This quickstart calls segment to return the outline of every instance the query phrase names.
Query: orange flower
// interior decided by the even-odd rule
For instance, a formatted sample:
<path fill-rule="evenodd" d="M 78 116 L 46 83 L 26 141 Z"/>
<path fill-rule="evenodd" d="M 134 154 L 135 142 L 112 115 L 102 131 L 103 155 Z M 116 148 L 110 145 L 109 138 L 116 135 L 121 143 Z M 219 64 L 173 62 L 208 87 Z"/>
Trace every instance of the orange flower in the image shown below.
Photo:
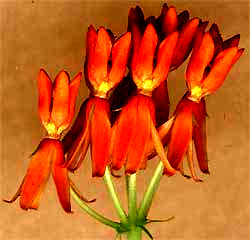
<path fill-rule="evenodd" d="M 15 196 L 10 201 L 4 200 L 7 202 L 14 202 L 20 195 L 20 207 L 25 210 L 30 209 L 37 209 L 39 206 L 39 202 L 41 194 L 45 186 L 51 171 L 55 183 L 60 203 L 65 212 L 71 212 L 70 195 L 70 182 L 68 176 L 67 169 L 62 167 L 65 162 L 62 145 L 59 139 L 61 132 L 69 126 L 73 117 L 75 101 L 81 78 L 81 73 L 78 74 L 70 84 L 68 75 L 65 71 L 61 71 L 56 78 L 52 87 L 52 82 L 45 71 L 41 70 L 38 77 L 39 97 L 39 112 L 41 120 L 48 133 L 48 138 L 44 138 L 40 143 L 36 150 L 32 155 L 32 158 L 29 164 L 27 172 Z"/>
<path fill-rule="evenodd" d="M 199 101 L 203 97 L 212 93 L 221 86 L 234 63 L 237 61 L 244 51 L 244 48 L 239 49 L 238 46 L 240 38 L 240 35 L 236 35 L 229 39 L 223 42 L 216 24 L 213 24 L 208 32 L 205 33 L 207 22 L 204 22 L 199 28 L 196 39 L 193 51 L 187 68 L 186 75 L 186 80 L 188 88 L 190 93 L 189 98 L 194 101 Z"/>
<path fill-rule="evenodd" d="M 91 175 L 101 177 L 104 175 L 106 166 L 109 162 L 109 151 L 111 131 L 111 126 L 109 118 L 110 112 L 110 106 L 107 98 L 109 91 L 115 87 L 120 82 L 124 75 L 130 46 L 131 34 L 127 33 L 122 36 L 112 45 L 112 37 L 102 26 L 97 33 L 92 25 L 88 28 L 87 39 L 87 45 L 85 65 L 85 74 L 88 86 L 91 90 L 91 96 L 83 104 L 80 110 L 77 118 L 71 130 L 66 135 L 63 140 L 64 148 L 67 155 L 67 168 L 71 171 L 78 169 L 86 154 L 89 145 L 91 145 L 91 151 L 93 171 Z"/>
<path fill-rule="evenodd" d="M 138 41 L 134 42 L 132 64 L 131 66 L 133 79 L 136 85 L 137 85 L 138 93 L 129 100 L 127 104 L 123 107 L 121 112 L 114 124 L 111 141 L 112 144 L 111 149 L 111 165 L 114 170 L 118 170 L 125 164 L 126 172 L 131 174 L 136 172 L 139 168 L 144 168 L 148 145 L 152 139 L 157 149 L 157 151 L 168 170 L 170 175 L 174 174 L 174 170 L 169 164 L 166 158 L 165 154 L 155 127 L 155 121 L 154 116 L 155 106 L 150 96 L 155 88 L 159 86 L 161 82 L 165 80 L 167 76 L 174 48 L 178 38 L 178 32 L 173 33 L 160 43 L 157 54 L 155 53 L 158 42 L 158 36 L 152 24 L 149 24 L 145 30 L 143 37 L 138 30 L 135 37 Z M 153 60 L 156 54 L 157 62 L 154 68 Z"/>

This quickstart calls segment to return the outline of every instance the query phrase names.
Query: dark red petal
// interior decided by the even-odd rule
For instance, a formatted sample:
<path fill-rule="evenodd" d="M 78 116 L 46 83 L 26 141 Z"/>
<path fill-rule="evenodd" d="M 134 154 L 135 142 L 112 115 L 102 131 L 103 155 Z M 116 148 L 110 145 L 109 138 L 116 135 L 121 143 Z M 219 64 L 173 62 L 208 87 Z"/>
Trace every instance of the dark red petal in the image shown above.
<path fill-rule="evenodd" d="M 162 7 L 160 16 L 159 17 L 159 21 L 162 23 L 167 13 L 168 9 L 167 3 L 164 3 Z"/>
<path fill-rule="evenodd" d="M 122 36 L 114 45 L 112 49 L 112 67 L 109 74 L 109 81 L 112 85 L 112 87 L 119 83 L 124 76 L 125 71 L 127 63 L 128 56 L 130 47 L 131 38 L 131 34 L 132 33 L 128 32 Z"/>
<path fill-rule="evenodd" d="M 190 53 L 192 49 L 197 31 L 199 23 L 199 19 L 198 18 L 194 18 L 189 21 L 183 26 L 178 39 L 173 55 L 171 63 L 171 69 L 175 69 L 179 67 L 186 59 Z"/>
<path fill-rule="evenodd" d="M 168 146 L 168 154 L 167 156 L 171 166 L 177 169 L 187 151 L 188 145 L 190 142 L 192 138 L 192 108 L 190 108 L 190 106 L 189 102 L 185 100 L 182 102 L 182 107 L 180 104 L 179 107 L 181 109 L 177 109 L 176 117 L 171 130 L 171 135 L 170 140 Z"/>
<path fill-rule="evenodd" d="M 193 52 L 191 58 L 187 67 L 186 75 L 186 79 L 189 87 L 190 89 L 195 86 L 200 85 L 203 79 L 203 75 L 205 69 L 212 59 L 214 54 L 214 45 L 213 40 L 210 35 L 209 33 L 205 33 L 198 50 L 194 56 Z"/>
<path fill-rule="evenodd" d="M 209 30 L 209 32 L 214 42 L 214 48 L 215 46 L 214 52 L 214 56 L 216 56 L 222 49 L 222 47 L 223 41 L 219 31 L 218 25 L 216 24 L 212 24 L 212 25 Z"/>
<path fill-rule="evenodd" d="M 93 170 L 92 175 L 94 177 L 101 177 L 104 175 L 106 167 L 109 161 L 110 138 L 111 136 L 111 127 L 109 119 L 109 109 L 110 109 L 109 105 L 108 100 L 99 98 L 101 99 L 96 98 L 94 105 L 95 106 L 92 119 L 90 125 L 91 152 L 92 162 L 92 166 Z"/>
<path fill-rule="evenodd" d="M 236 47 L 231 47 L 233 48 L 226 49 L 219 53 L 215 59 L 214 63 L 210 72 L 206 78 L 204 79 L 202 87 L 203 88 L 205 93 L 207 94 L 211 94 L 212 93 L 220 87 L 223 83 L 232 66 L 235 62 L 234 63 L 235 57 L 236 57 L 238 52 L 238 48 Z"/>
<path fill-rule="evenodd" d="M 52 174 L 56 187 L 57 193 L 60 203 L 63 208 L 65 212 L 69 213 L 71 212 L 70 195 L 70 182 L 69 180 L 67 168 L 62 166 L 65 161 L 64 159 L 64 155 L 62 145 L 58 140 L 56 143 L 55 141 L 54 148 L 52 158 Z"/>
<path fill-rule="evenodd" d="M 167 80 L 165 80 L 154 90 L 152 94 L 152 98 L 155 104 L 155 111 L 156 125 L 159 126 L 168 120 L 169 114 L 169 103 L 170 105 L 169 99 L 168 88 L 167 84 Z"/>
<path fill-rule="evenodd" d="M 41 69 L 39 73 L 38 80 L 39 99 L 39 113 L 42 124 L 44 125 L 48 123 L 50 119 L 50 111 L 52 95 L 52 82 L 45 70 Z"/>
<path fill-rule="evenodd" d="M 53 107 L 51 113 L 51 118 L 54 123 L 56 127 L 58 127 L 64 123 L 68 117 L 69 107 L 69 78 L 68 74 L 64 71 L 61 71 L 56 78 L 53 87 Z"/>
<path fill-rule="evenodd" d="M 144 31 L 144 16 L 143 12 L 139 6 L 134 7 L 136 8 L 130 8 L 128 18 L 128 30 L 126 30 L 132 32 L 132 26 L 133 24 L 137 25 L 142 32 Z"/>
<path fill-rule="evenodd" d="M 146 78 L 151 77 L 153 69 L 153 60 L 158 40 L 158 38 L 154 27 L 150 24 L 149 24 L 146 29 L 143 36 L 137 56 L 133 55 L 133 58 L 136 58 L 136 62 L 134 66 L 132 66 L 132 69 L 133 79 L 135 83 L 140 82 Z"/>
<path fill-rule="evenodd" d="M 89 80 L 95 89 L 101 82 L 107 80 L 107 70 L 108 60 L 111 52 L 112 44 L 109 35 L 105 29 L 105 28 L 101 27 L 98 31 L 95 47 L 94 54 L 93 52 L 93 57 L 90 63 L 88 63 L 88 76 Z"/>
<path fill-rule="evenodd" d="M 129 145 L 133 134 L 133 131 L 136 131 L 137 127 L 136 124 L 138 105 L 138 98 L 135 97 L 137 96 L 133 96 L 129 101 L 127 105 L 123 107 L 123 108 L 120 114 L 116 120 L 113 127 L 112 126 L 111 148 L 110 152 L 111 154 L 111 161 L 112 169 L 117 170 L 121 169 L 121 168 L 124 164 L 127 156 L 128 150 Z"/>
<path fill-rule="evenodd" d="M 196 108 L 195 106 L 193 113 L 195 118 L 195 123 L 193 127 L 193 139 L 195 147 L 197 159 L 201 170 L 204 173 L 209 173 L 208 165 L 207 150 L 207 146 L 206 125 L 206 116 L 207 116 L 205 103 L 205 99 L 203 97 L 200 102 L 201 103 L 196 104 Z"/>
<path fill-rule="evenodd" d="M 151 122 L 150 105 L 152 100 L 148 97 L 141 95 L 137 95 L 138 100 L 137 111 L 137 117 L 134 119 L 136 127 L 132 133 L 131 139 L 129 145 L 127 160 L 126 165 L 126 173 L 132 174 L 136 172 L 140 167 L 146 157 L 147 148 L 147 144 L 150 140 Z"/>
<path fill-rule="evenodd" d="M 30 209 L 38 209 L 38 201 L 40 196 L 43 191 L 48 179 L 50 174 L 51 164 L 51 159 L 53 152 L 53 146 L 54 148 L 53 142 L 55 141 L 48 139 L 43 139 L 39 145 L 37 150 L 34 154 L 29 164 L 28 169 L 24 181 L 22 185 L 20 196 L 20 207 L 25 210 Z"/>
<path fill-rule="evenodd" d="M 131 28 L 132 28 L 131 33 L 132 48 L 133 50 L 131 66 L 133 69 L 137 63 L 137 58 L 140 47 L 141 42 L 142 38 L 142 33 L 137 25 L 133 24 Z"/>
<path fill-rule="evenodd" d="M 223 42 L 223 49 L 227 49 L 233 47 L 238 47 L 240 39 L 240 34 L 238 34 L 228 39 Z"/>
<path fill-rule="evenodd" d="M 178 23 L 177 30 L 180 31 L 181 31 L 184 25 L 188 22 L 189 18 L 189 11 L 187 10 L 182 11 L 181 13 L 179 13 L 177 17 L 178 17 Z"/>
<path fill-rule="evenodd" d="M 178 32 L 175 32 L 170 35 L 160 44 L 157 55 L 157 64 L 155 69 L 154 70 L 153 74 L 153 78 L 155 82 L 155 87 L 159 86 L 159 84 L 167 78 L 168 73 L 170 65 L 172 58 L 173 53 L 177 42 L 179 34 Z"/>
<path fill-rule="evenodd" d="M 173 6 L 169 7 L 165 15 L 163 20 L 162 27 L 161 31 L 163 32 L 165 37 L 169 35 L 175 31 L 177 30 L 178 22 L 178 20 L 176 10 Z"/>

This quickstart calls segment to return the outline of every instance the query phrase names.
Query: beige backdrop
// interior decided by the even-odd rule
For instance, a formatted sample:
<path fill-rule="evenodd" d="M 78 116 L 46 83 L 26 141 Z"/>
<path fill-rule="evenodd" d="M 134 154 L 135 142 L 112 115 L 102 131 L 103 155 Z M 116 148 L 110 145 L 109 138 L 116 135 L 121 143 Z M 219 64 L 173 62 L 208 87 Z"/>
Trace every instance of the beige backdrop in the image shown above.
<path fill-rule="evenodd" d="M 198 240 L 202 239 L 225 240 L 249 240 L 249 48 L 249 6 L 247 1 L 221 1 L 168 1 L 169 5 L 174 4 L 179 12 L 189 8 L 192 17 L 198 16 L 205 20 L 219 24 L 222 36 L 226 38 L 239 33 L 241 34 L 240 46 L 248 49 L 233 68 L 220 90 L 207 99 L 209 117 L 208 122 L 208 150 L 211 176 L 202 176 L 204 183 L 195 183 L 182 177 L 178 174 L 170 178 L 164 177 L 149 216 L 154 219 L 162 219 L 175 216 L 174 220 L 168 223 L 151 224 L 150 229 L 156 240 Z M 24 176 L 29 160 L 29 156 L 45 132 L 40 123 L 37 111 L 37 75 L 40 68 L 44 67 L 52 78 L 63 68 L 72 76 L 82 69 L 85 50 L 86 31 L 89 23 L 97 27 L 101 25 L 111 29 L 118 35 L 126 30 L 128 9 L 139 4 L 143 8 L 145 15 L 160 15 L 162 2 L 156 1 L 129 2 L 125 1 L 59 1 L 0 1 L 1 37 L 0 51 L 1 107 L 1 198 L 11 198 Z M 66 215 L 59 206 L 51 178 L 42 199 L 39 210 L 26 212 L 19 208 L 18 201 L 10 205 L 0 202 L 0 239 L 35 240 L 41 239 L 52 240 L 81 240 L 114 239 L 115 235 L 113 230 L 100 224 L 85 214 L 73 203 L 74 214 Z M 97 202 L 93 206 L 107 216 L 116 219 L 114 209 L 101 179 L 91 179 L 90 160 L 86 159 L 82 167 L 75 177 L 85 196 L 89 198 L 97 197 Z M 172 110 L 184 91 L 184 66 L 169 75 L 172 106 Z M 156 160 L 150 162 L 148 170 L 139 174 L 138 181 L 139 197 L 141 197 L 155 166 Z M 123 180 L 116 180 L 117 189 L 125 206 L 126 197 Z M 89 93 L 83 80 L 78 98 L 78 106 Z"/>

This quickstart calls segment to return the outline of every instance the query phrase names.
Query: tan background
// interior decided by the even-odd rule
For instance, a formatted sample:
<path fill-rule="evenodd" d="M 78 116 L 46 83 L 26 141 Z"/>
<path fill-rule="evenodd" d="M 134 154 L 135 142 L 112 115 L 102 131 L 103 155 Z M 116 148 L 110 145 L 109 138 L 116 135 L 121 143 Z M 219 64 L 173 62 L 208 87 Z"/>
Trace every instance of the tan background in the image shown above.
<path fill-rule="evenodd" d="M 164 177 L 150 213 L 151 218 L 160 219 L 175 215 L 175 219 L 168 223 L 151 224 L 150 229 L 155 239 L 188 240 L 208 239 L 219 240 L 249 240 L 249 48 L 249 8 L 248 1 L 234 1 L 210 1 L 206 2 L 182 1 L 168 1 L 169 5 L 174 4 L 179 12 L 189 8 L 192 17 L 198 16 L 205 20 L 218 23 L 223 37 L 227 38 L 237 33 L 241 34 L 240 46 L 248 49 L 234 67 L 222 88 L 215 94 L 207 99 L 209 116 L 208 123 L 208 150 L 211 176 L 201 176 L 205 181 L 201 183 L 195 183 L 178 175 L 170 178 Z M 108 2 L 104 1 L 45 1 L 0 1 L 1 37 L 0 51 L 1 105 L 1 198 L 11 198 L 24 176 L 29 161 L 28 157 L 44 134 L 37 113 L 37 88 L 36 81 L 38 72 L 41 67 L 45 68 L 52 78 L 63 68 L 72 76 L 82 69 L 85 46 L 86 31 L 89 24 L 93 24 L 97 27 L 101 25 L 112 29 L 116 35 L 126 31 L 128 9 L 136 4 L 136 2 L 119 1 Z M 0 239 L 29 240 L 45 239 L 49 240 L 60 239 L 80 240 L 115 239 L 113 230 L 96 222 L 85 214 L 73 203 L 74 215 L 66 215 L 59 206 L 55 193 L 51 178 L 42 199 L 39 211 L 26 212 L 19 209 L 17 201 L 11 205 L 0 202 Z M 76 176 L 77 183 L 88 198 L 97 197 L 97 202 L 93 206 L 107 216 L 117 218 L 101 179 L 90 179 L 90 162 L 88 158 Z M 184 66 L 169 75 L 172 106 L 172 110 L 184 91 Z M 138 177 L 139 198 L 141 197 L 157 160 L 149 162 L 149 169 Z M 141 1 L 145 15 L 159 15 L 162 3 L 155 1 Z M 123 181 L 117 182 L 117 189 L 125 205 L 126 198 Z M 78 105 L 87 95 L 87 90 L 83 81 L 78 99 Z"/>

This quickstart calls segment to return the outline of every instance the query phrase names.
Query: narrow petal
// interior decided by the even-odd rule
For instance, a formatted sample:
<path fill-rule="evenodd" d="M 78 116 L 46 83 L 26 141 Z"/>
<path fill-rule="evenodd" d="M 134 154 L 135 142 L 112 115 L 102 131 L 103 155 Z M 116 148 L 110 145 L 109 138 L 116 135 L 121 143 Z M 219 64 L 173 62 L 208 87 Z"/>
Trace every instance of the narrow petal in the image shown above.
<path fill-rule="evenodd" d="M 176 10 L 173 6 L 169 7 L 163 20 L 162 27 L 161 31 L 164 33 L 164 37 L 168 36 L 169 35 L 175 31 L 177 30 L 178 22 L 178 20 Z"/>
<path fill-rule="evenodd" d="M 223 42 L 223 49 L 227 49 L 233 47 L 238 47 L 240 39 L 240 34 L 238 34 L 230 38 Z"/>
<path fill-rule="evenodd" d="M 104 175 L 106 167 L 109 161 L 109 151 L 110 145 L 111 129 L 111 125 L 109 119 L 109 109 L 110 109 L 108 101 L 105 99 L 101 99 L 96 98 L 95 104 L 94 102 L 95 107 L 90 125 L 91 152 L 92 162 L 92 166 L 93 170 L 92 175 L 94 177 L 101 177 Z"/>
<path fill-rule="evenodd" d="M 222 85 L 228 73 L 232 67 L 233 63 L 234 65 L 234 60 L 236 56 L 238 51 L 237 47 L 234 47 L 227 49 L 218 54 L 215 60 L 211 70 L 207 77 L 204 79 L 203 83 L 203 87 L 204 91 L 207 95 L 212 93 Z"/>
<path fill-rule="evenodd" d="M 190 103 L 191 102 L 185 99 L 182 99 L 180 103 L 178 104 L 176 112 L 176 117 L 173 125 L 171 131 L 171 135 L 170 140 L 168 146 L 168 159 L 172 167 L 173 167 L 178 170 L 178 167 L 187 151 L 187 149 L 192 137 L 192 108 Z"/>
<path fill-rule="evenodd" d="M 161 125 L 168 120 L 169 114 L 169 103 L 170 105 L 169 99 L 168 88 L 167 84 L 167 80 L 165 80 L 154 90 L 152 94 L 152 98 L 155 104 L 155 115 L 157 127 Z"/>
<path fill-rule="evenodd" d="M 66 167 L 62 167 L 63 163 L 65 162 L 63 149 L 62 145 L 60 141 L 55 141 L 54 145 L 54 149 L 52 157 L 52 174 L 56 188 L 58 197 L 61 205 L 65 212 L 69 213 L 71 212 L 70 195 L 70 185 L 67 168 Z"/>
<path fill-rule="evenodd" d="M 134 7 L 136 8 L 130 8 L 128 18 L 128 27 L 127 31 L 132 31 L 132 26 L 133 24 L 137 25 L 142 32 L 144 31 L 144 16 L 143 12 L 139 6 Z"/>
<path fill-rule="evenodd" d="M 159 17 L 159 21 L 162 23 L 166 15 L 169 8 L 168 7 L 167 3 L 164 3 L 162 7 L 160 16 Z"/>
<path fill-rule="evenodd" d="M 179 33 L 177 32 L 175 32 L 170 35 L 160 44 L 157 55 L 157 64 L 155 69 L 154 70 L 153 74 L 153 78 L 155 82 L 155 87 L 159 86 L 159 84 L 167 78 L 168 73 L 170 66 L 170 62 L 171 64 L 172 56 L 178 39 Z"/>
<path fill-rule="evenodd" d="M 50 174 L 51 164 L 51 159 L 53 151 L 53 140 L 49 139 L 43 139 L 39 145 L 37 151 L 33 156 L 29 164 L 28 169 L 24 181 L 22 185 L 20 196 L 20 207 L 25 210 L 30 209 L 34 209 L 38 208 L 38 201 L 48 179 Z"/>
<path fill-rule="evenodd" d="M 112 67 L 109 74 L 109 81 L 112 85 L 112 87 L 119 83 L 124 76 L 125 71 L 127 63 L 128 56 L 130 47 L 131 38 L 131 34 L 132 33 L 128 32 L 122 36 L 114 45 L 112 49 Z"/>
<path fill-rule="evenodd" d="M 106 30 L 102 27 L 98 29 L 98 31 L 94 54 L 93 53 L 93 58 L 89 65 L 88 70 L 88 76 L 89 80 L 94 87 L 95 88 L 102 82 L 106 80 L 107 80 L 107 74 L 108 68 L 107 70 L 108 60 L 111 52 L 112 44 L 109 35 Z"/>
<path fill-rule="evenodd" d="M 151 24 L 149 24 L 146 29 L 143 36 L 137 56 L 133 55 L 133 60 L 134 58 L 136 62 L 134 66 L 132 64 L 132 70 L 133 78 L 135 82 L 137 85 L 146 78 L 147 78 L 151 77 L 153 69 L 153 62 L 155 51 L 157 45 L 158 39 L 156 32 L 154 28 Z"/>
<path fill-rule="evenodd" d="M 97 37 L 97 33 L 94 27 L 92 26 L 94 25 L 90 25 L 88 28 L 87 36 L 86 47 L 86 58 L 87 58 L 90 65 L 92 64 L 93 58 L 95 47 Z"/>
<path fill-rule="evenodd" d="M 39 99 L 39 113 L 42 124 L 44 125 L 48 123 L 50 119 L 51 102 L 52 96 L 52 82 L 45 70 L 41 69 L 39 73 L 38 80 Z"/>
<path fill-rule="evenodd" d="M 196 108 L 193 108 L 193 112 L 195 119 L 195 123 L 193 127 L 193 139 L 196 152 L 196 154 L 199 165 L 200 168 L 203 173 L 209 173 L 208 165 L 207 148 L 206 124 L 206 116 L 207 116 L 205 103 L 205 99 L 203 97 L 200 102 L 201 103 L 196 104 Z"/>
<path fill-rule="evenodd" d="M 180 32 L 179 36 L 173 55 L 171 63 L 171 70 L 178 68 L 186 59 L 189 55 L 191 51 L 194 44 L 194 40 L 196 35 L 199 23 L 199 19 L 197 18 L 193 18 L 185 24 Z"/>
<path fill-rule="evenodd" d="M 136 172 L 140 167 L 146 157 L 148 143 L 150 139 L 151 123 L 150 105 L 153 105 L 152 101 L 149 97 L 141 95 L 137 95 L 138 101 L 137 118 L 135 119 L 136 123 L 136 129 L 137 130 L 133 131 L 129 145 L 127 160 L 126 165 L 126 173 L 132 174 Z"/>
<path fill-rule="evenodd" d="M 127 158 L 128 149 L 133 133 L 134 130 L 135 132 L 137 127 L 136 124 L 138 105 L 138 98 L 135 97 L 137 96 L 133 96 L 129 101 L 123 108 L 115 122 L 113 128 L 112 126 L 111 148 L 110 152 L 111 156 L 111 165 L 113 170 L 119 170 L 125 164 L 126 156 Z"/>
<path fill-rule="evenodd" d="M 68 74 L 64 71 L 61 71 L 56 78 L 54 82 L 53 89 L 53 107 L 51 113 L 51 118 L 54 123 L 56 127 L 60 127 L 66 120 L 68 118 L 68 114 L 69 110 L 68 111 L 69 105 L 69 78 Z"/>
<path fill-rule="evenodd" d="M 192 52 L 192 55 L 188 65 L 186 73 L 186 78 L 189 88 L 192 89 L 192 87 L 199 85 L 200 85 L 201 81 L 202 83 L 204 71 L 208 64 L 209 64 L 213 57 L 214 51 L 214 45 L 213 40 L 210 35 L 209 33 L 205 33 L 205 34 L 201 42 L 199 49 L 194 56 Z"/>
<path fill-rule="evenodd" d="M 186 10 L 182 11 L 182 12 L 178 14 L 177 19 L 178 17 L 178 23 L 177 30 L 180 31 L 182 30 L 183 26 L 187 23 L 189 19 L 189 15 L 190 15 L 188 10 Z"/>
<path fill-rule="evenodd" d="M 219 31 L 218 25 L 216 24 L 212 24 L 212 25 L 209 30 L 210 35 L 212 38 L 214 42 L 214 56 L 217 56 L 218 54 L 222 49 L 223 41 Z"/>

